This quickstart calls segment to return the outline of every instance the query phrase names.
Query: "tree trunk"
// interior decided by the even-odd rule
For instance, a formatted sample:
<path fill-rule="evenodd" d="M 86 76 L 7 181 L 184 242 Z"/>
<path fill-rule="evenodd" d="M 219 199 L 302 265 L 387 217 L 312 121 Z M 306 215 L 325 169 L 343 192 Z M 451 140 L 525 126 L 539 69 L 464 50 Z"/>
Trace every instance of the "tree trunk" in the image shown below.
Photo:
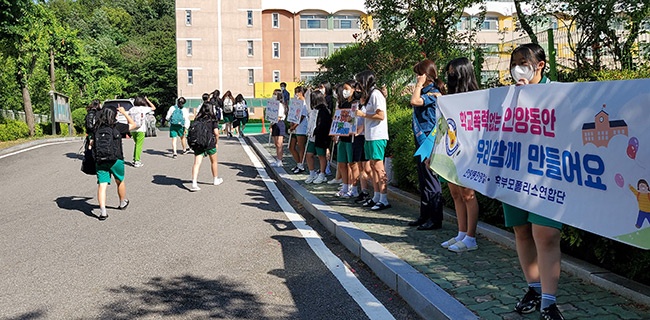
<path fill-rule="evenodd" d="M 529 36 L 532 43 L 538 44 L 538 40 L 534 31 L 528 21 L 521 7 L 522 0 L 515 0 L 514 2 L 517 15 L 518 19 L 522 28 L 527 34 Z"/>
<path fill-rule="evenodd" d="M 27 83 L 21 81 L 21 88 L 24 106 L 25 115 L 25 119 L 29 129 L 29 133 L 30 137 L 33 137 L 35 133 L 35 126 L 34 115 L 31 100 L 30 94 Z M 51 120 L 54 126 L 54 119 Z"/>

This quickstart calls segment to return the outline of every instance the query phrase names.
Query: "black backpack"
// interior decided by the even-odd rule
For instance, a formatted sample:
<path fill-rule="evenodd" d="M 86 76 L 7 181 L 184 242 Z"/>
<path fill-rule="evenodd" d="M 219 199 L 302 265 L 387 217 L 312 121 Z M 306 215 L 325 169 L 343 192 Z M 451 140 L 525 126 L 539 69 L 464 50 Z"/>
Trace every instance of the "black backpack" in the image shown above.
<path fill-rule="evenodd" d="M 96 116 L 97 110 L 95 109 L 89 109 L 85 118 L 85 132 L 88 134 L 92 133 L 95 127 L 96 123 Z"/>
<path fill-rule="evenodd" d="M 94 158 L 97 163 L 106 163 L 118 160 L 119 147 L 119 143 L 121 143 L 121 135 L 115 128 L 108 126 L 101 126 L 95 131 L 93 139 L 94 141 L 92 150 L 94 150 Z"/>
<path fill-rule="evenodd" d="M 215 137 L 213 131 L 212 126 L 209 120 L 195 120 L 189 127 L 187 140 L 190 147 L 195 153 L 207 151 L 211 146 L 215 144 Z"/>

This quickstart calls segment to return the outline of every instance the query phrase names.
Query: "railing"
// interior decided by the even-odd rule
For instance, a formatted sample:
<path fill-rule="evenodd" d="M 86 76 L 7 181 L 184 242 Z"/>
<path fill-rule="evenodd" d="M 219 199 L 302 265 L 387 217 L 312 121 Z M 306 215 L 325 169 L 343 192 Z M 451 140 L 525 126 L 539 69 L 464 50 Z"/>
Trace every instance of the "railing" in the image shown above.
<path fill-rule="evenodd" d="M 26 122 L 25 113 L 26 112 L 21 111 L 17 111 L 2 109 L 0 109 L 0 117 L 13 120 L 17 120 L 21 121 Z M 34 117 L 35 123 L 49 123 L 50 121 L 50 115 L 45 115 L 35 114 Z"/>

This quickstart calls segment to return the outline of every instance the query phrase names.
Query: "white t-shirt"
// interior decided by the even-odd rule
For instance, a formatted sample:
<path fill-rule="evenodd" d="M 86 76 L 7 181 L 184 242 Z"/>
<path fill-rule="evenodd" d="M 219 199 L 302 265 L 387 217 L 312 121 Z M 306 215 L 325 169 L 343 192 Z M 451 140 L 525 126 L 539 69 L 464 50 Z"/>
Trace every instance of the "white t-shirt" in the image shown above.
<path fill-rule="evenodd" d="M 189 113 L 189 109 L 188 107 L 184 107 L 180 110 L 183 112 L 184 122 L 184 126 L 185 128 L 189 128 L 190 124 Z M 174 110 L 178 108 L 178 106 L 174 105 L 168 109 L 168 110 L 167 114 L 165 118 L 168 122 L 169 121 Z"/>
<path fill-rule="evenodd" d="M 285 107 L 283 103 L 279 103 L 278 114 L 278 121 L 282 121 L 284 120 L 286 116 Z"/>
<path fill-rule="evenodd" d="M 146 132 L 147 128 L 146 119 L 147 114 L 152 111 L 151 107 L 147 106 L 134 106 L 129 110 L 129 114 L 134 121 L 139 127 L 131 132 Z"/>
<path fill-rule="evenodd" d="M 373 90 L 366 106 L 366 114 L 371 115 L 376 114 L 378 110 L 382 110 L 384 114 L 384 119 L 380 121 L 368 118 L 364 118 L 364 130 L 365 140 L 389 140 L 388 130 L 388 126 L 386 108 L 386 100 L 382 93 L 378 90 Z"/>
<path fill-rule="evenodd" d="M 306 135 L 307 133 L 309 118 L 309 111 L 308 109 L 305 101 L 303 101 L 303 103 L 301 113 L 301 117 L 302 119 L 299 124 L 296 128 L 295 130 L 296 134 Z"/>

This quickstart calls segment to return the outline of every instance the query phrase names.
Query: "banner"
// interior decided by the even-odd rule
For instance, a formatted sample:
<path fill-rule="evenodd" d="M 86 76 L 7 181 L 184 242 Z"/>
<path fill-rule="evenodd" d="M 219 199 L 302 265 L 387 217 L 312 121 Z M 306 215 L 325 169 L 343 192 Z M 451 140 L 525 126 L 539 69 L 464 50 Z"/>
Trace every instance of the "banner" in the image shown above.
<path fill-rule="evenodd" d="M 436 139 L 430 162 L 431 168 L 447 180 L 473 189 L 487 196 L 572 226 L 644 249 L 650 249 L 650 126 L 647 121 L 650 110 L 650 79 L 583 83 L 556 83 L 505 87 L 444 96 L 438 99 L 440 110 Z"/>
<path fill-rule="evenodd" d="M 303 101 L 299 99 L 291 99 L 289 105 L 289 110 L 287 116 L 287 121 L 291 123 L 299 124 L 301 119 L 304 102 L 305 101 Z"/>
<path fill-rule="evenodd" d="M 357 131 L 356 111 L 358 107 L 358 104 L 355 104 L 352 108 L 348 109 L 335 109 L 332 123 L 330 128 L 329 135 L 334 136 L 348 136 L 353 133 Z"/>
<path fill-rule="evenodd" d="M 315 142 L 315 139 L 314 132 L 317 124 L 318 110 L 314 109 L 309 112 L 308 121 L 307 133 L 309 141 L 314 142 Z"/>
<path fill-rule="evenodd" d="M 56 92 L 50 92 L 52 99 L 52 107 L 54 118 L 54 122 L 72 123 L 71 111 L 68 97 L 60 93 Z"/>
<path fill-rule="evenodd" d="M 271 123 L 276 123 L 278 122 L 279 108 L 279 101 L 274 99 L 272 100 L 268 100 L 267 103 L 265 111 L 265 120 L 269 121 Z"/>

